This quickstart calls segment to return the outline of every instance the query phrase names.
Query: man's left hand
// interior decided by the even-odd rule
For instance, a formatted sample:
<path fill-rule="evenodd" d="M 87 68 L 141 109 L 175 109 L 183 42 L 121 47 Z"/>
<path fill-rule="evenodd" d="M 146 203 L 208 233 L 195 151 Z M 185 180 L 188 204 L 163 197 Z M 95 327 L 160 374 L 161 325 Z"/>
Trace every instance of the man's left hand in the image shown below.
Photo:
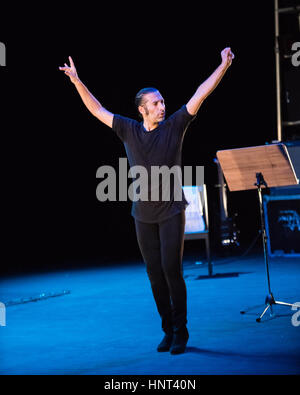
<path fill-rule="evenodd" d="M 228 67 L 232 64 L 232 60 L 233 60 L 235 56 L 234 55 L 232 52 L 230 47 L 226 47 L 221 53 L 222 60 L 222 64 L 226 67 Z"/>

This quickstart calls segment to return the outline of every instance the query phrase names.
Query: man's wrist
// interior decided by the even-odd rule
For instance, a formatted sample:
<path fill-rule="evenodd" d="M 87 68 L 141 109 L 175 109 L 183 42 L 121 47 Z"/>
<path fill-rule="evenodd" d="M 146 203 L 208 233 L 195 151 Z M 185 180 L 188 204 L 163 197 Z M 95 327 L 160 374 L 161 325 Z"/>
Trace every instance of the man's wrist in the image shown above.
<path fill-rule="evenodd" d="M 222 70 L 226 71 L 230 66 L 227 61 L 222 61 L 221 65 L 220 66 Z"/>
<path fill-rule="evenodd" d="M 83 83 L 81 81 L 78 77 L 76 79 L 75 77 L 73 81 L 72 81 L 75 86 Z"/>

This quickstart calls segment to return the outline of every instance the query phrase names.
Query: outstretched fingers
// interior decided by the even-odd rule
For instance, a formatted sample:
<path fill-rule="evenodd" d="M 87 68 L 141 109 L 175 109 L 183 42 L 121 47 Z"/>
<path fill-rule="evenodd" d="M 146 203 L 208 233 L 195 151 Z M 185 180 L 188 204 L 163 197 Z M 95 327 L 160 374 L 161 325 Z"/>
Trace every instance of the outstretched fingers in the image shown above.
<path fill-rule="evenodd" d="M 65 67 L 59 67 L 59 71 L 60 70 L 64 71 L 69 70 L 69 67 L 67 66 L 63 66 Z"/>
<path fill-rule="evenodd" d="M 64 63 L 64 66 L 60 66 L 59 69 L 60 70 L 64 72 L 69 78 L 70 76 L 70 80 L 75 83 L 78 79 L 78 78 L 75 66 L 74 67 L 74 63 L 71 57 L 69 55 L 70 66 L 66 63 Z"/>
<path fill-rule="evenodd" d="M 73 61 L 71 57 L 72 56 L 67 57 L 69 58 L 69 60 L 71 68 L 75 68 L 74 62 Z"/>
<path fill-rule="evenodd" d="M 76 70 L 75 67 L 73 60 L 72 60 L 71 56 L 67 57 L 69 58 L 70 66 L 66 63 L 65 62 L 63 67 L 59 67 L 59 70 L 66 71 Z"/>
<path fill-rule="evenodd" d="M 73 67 L 74 67 L 74 64 L 71 58 L 72 57 L 69 57 L 70 61 L 70 65 L 72 66 L 68 66 L 65 62 L 63 67 L 59 67 L 60 70 L 64 71 L 69 70 Z"/>

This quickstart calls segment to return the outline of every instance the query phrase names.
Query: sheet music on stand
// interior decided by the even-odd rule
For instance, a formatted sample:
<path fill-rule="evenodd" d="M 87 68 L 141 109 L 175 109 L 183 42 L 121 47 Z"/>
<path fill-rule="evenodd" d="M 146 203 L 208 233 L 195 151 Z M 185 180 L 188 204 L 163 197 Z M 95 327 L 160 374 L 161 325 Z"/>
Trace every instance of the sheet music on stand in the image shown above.
<path fill-rule="evenodd" d="M 184 191 L 185 197 L 189 204 L 185 210 L 186 218 L 185 233 L 192 233 L 201 232 L 205 231 L 206 227 L 204 219 L 203 203 L 201 199 L 200 191 L 198 186 L 184 186 Z"/>

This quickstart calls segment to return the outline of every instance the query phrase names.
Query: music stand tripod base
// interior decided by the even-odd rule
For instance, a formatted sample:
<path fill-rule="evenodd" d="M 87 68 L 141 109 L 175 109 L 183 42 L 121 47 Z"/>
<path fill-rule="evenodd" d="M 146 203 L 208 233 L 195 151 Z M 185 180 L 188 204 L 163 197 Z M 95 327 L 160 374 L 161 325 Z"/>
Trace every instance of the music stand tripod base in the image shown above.
<path fill-rule="evenodd" d="M 270 312 L 270 317 L 274 316 L 274 315 L 272 307 L 274 305 L 281 305 L 293 307 L 298 307 L 298 305 L 294 304 L 287 303 L 275 300 L 273 295 L 272 294 L 268 294 L 270 295 L 267 295 L 265 303 L 267 305 L 266 307 L 260 316 L 256 320 L 256 322 L 261 322 L 262 317 L 263 317 L 270 307 L 271 314 Z"/>

